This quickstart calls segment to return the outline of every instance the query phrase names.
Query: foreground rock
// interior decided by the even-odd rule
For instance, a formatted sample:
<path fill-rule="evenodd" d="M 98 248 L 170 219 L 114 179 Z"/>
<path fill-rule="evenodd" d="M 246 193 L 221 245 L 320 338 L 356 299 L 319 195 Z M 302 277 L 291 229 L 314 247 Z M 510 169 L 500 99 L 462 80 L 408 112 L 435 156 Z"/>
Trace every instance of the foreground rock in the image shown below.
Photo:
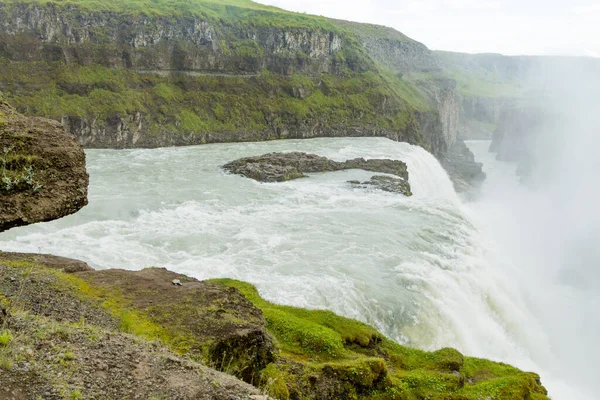
<path fill-rule="evenodd" d="M 267 399 L 259 390 L 230 375 L 251 376 L 273 360 L 273 351 L 262 314 L 236 290 L 212 283 L 200 282 L 160 269 L 129 272 L 116 270 L 96 272 L 84 263 L 53 256 L 0 253 L 0 332 L 0 378 L 0 399 L 63 399 L 68 398 L 105 399 Z M 178 275 L 183 287 L 174 287 L 169 280 Z M 208 366 L 218 368 L 230 374 L 218 372 Z"/>
<path fill-rule="evenodd" d="M 85 153 L 74 138 L 67 134 L 58 122 L 39 118 L 25 118 L 4 102 L 0 97 L 0 231 L 28 224 L 56 219 L 74 213 L 87 204 L 87 193 L 88 177 L 85 167 Z"/>
<path fill-rule="evenodd" d="M 376 176 L 371 179 L 374 185 L 384 188 L 396 188 L 388 191 L 398 192 L 408 196 L 412 195 L 410 188 L 408 171 L 405 163 L 399 160 L 379 159 L 371 159 L 367 160 L 360 158 L 339 162 L 334 161 L 325 157 L 299 152 L 289 153 L 271 153 L 260 156 L 243 158 L 230 162 L 222 167 L 231 173 L 238 174 L 262 182 L 281 182 L 306 177 L 305 173 L 311 173 L 328 172 L 353 169 L 361 169 L 376 172 L 395 175 L 399 178 L 392 178 Z M 388 183 L 383 186 L 383 182 Z"/>
<path fill-rule="evenodd" d="M 549 400 L 537 374 L 524 372 L 504 364 L 467 357 L 452 349 L 443 349 L 430 353 L 398 345 L 363 323 L 338 316 L 328 311 L 310 310 L 277 305 L 262 299 L 252 285 L 227 279 L 203 282 L 159 268 L 153 268 L 136 272 L 120 270 L 95 271 L 80 262 L 52 256 L 0 253 L 0 396 L 4 399 L 116 398 L 121 399 L 267 399 L 261 392 L 278 399 L 436 399 L 473 400 L 490 397 L 499 400 Z M 212 366 L 253 383 L 258 389 L 203 365 Z M 178 279 L 181 286 L 172 283 Z"/>

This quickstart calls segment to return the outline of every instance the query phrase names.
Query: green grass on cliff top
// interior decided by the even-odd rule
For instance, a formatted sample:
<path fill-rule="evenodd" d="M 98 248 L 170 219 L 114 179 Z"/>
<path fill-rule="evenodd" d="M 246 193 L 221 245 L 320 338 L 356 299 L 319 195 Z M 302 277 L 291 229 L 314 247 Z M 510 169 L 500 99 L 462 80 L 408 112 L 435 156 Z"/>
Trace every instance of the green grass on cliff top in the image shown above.
<path fill-rule="evenodd" d="M 277 346 L 281 352 L 281 361 L 265 371 L 271 380 L 285 382 L 291 391 L 281 387 L 268 391 L 272 396 L 281 400 L 289 400 L 294 387 L 301 386 L 307 387 L 305 380 L 312 376 L 327 375 L 327 371 L 356 387 L 362 387 L 363 392 L 349 398 L 376 400 L 415 400 L 419 399 L 446 400 L 548 400 L 545 390 L 539 383 L 539 376 L 534 373 L 523 372 L 509 365 L 482 359 L 464 356 L 454 349 L 446 348 L 433 352 L 428 352 L 400 345 L 386 338 L 374 328 L 358 321 L 342 317 L 325 310 L 311 310 L 275 304 L 263 299 L 254 286 L 248 283 L 229 279 L 216 279 L 212 282 L 236 288 L 263 313 L 267 323 L 267 330 L 275 337 Z M 288 364 L 302 363 L 306 369 L 304 376 L 292 377 Z"/>
<path fill-rule="evenodd" d="M 15 4 L 39 4 L 46 5 L 51 4 L 64 7 L 76 6 L 86 11 L 93 12 L 106 11 L 137 15 L 176 17 L 194 16 L 213 21 L 218 21 L 231 24 L 241 23 L 256 26 L 271 26 L 295 28 L 321 29 L 335 32 L 340 31 L 339 26 L 327 18 L 292 12 L 278 8 L 261 4 L 248 0 L 4 0 L 0 3 Z"/>

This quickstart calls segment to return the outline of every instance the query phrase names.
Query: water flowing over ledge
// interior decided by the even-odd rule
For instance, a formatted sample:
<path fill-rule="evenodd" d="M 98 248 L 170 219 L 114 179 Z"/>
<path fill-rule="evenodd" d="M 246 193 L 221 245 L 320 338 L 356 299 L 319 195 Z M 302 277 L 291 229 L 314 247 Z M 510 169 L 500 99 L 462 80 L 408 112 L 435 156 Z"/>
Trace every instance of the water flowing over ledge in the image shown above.
<path fill-rule="evenodd" d="M 213 145 L 172 149 L 105 151 L 88 151 L 88 165 L 91 179 L 90 206 L 74 216 L 48 224 L 15 230 L 0 236 L 0 247 L 5 250 L 43 252 L 85 260 L 97 268 L 161 266 L 200 279 L 227 277 L 252 282 L 267 300 L 307 308 L 323 308 L 369 323 L 397 341 L 430 350 L 450 346 L 471 355 L 515 363 L 523 369 L 542 370 L 537 363 L 548 361 L 547 340 L 510 277 L 490 261 L 494 250 L 477 228 L 477 220 L 458 198 L 445 171 L 433 156 L 419 147 L 383 139 L 352 138 Z M 376 190 L 355 189 L 345 181 L 368 178 L 371 174 L 356 170 L 314 175 L 306 179 L 276 184 L 262 184 L 223 172 L 219 167 L 232 159 L 277 151 L 305 151 L 341 161 L 358 157 L 399 159 L 407 163 L 414 197 L 408 198 Z"/>

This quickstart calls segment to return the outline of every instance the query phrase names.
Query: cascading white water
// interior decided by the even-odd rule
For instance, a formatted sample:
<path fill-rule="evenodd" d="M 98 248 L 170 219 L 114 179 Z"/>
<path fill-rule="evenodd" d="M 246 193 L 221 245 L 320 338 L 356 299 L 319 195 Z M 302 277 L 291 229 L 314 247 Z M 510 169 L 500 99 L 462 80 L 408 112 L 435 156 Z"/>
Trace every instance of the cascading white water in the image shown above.
<path fill-rule="evenodd" d="M 91 176 L 90 205 L 77 214 L 54 222 L 16 229 L 0 235 L 0 248 L 7 251 L 45 252 L 84 260 L 97 268 L 137 268 L 161 266 L 199 278 L 230 277 L 255 283 L 264 297 L 277 302 L 304 307 L 323 308 L 370 323 L 398 341 L 430 350 L 450 345 L 468 354 L 509 362 L 523 368 L 541 372 L 547 386 L 561 392 L 559 400 L 584 399 L 565 380 L 557 379 L 554 370 L 558 362 L 548 337 L 528 298 L 527 276 L 505 257 L 482 226 L 485 221 L 474 207 L 460 203 L 448 177 L 436 159 L 421 148 L 384 139 L 351 138 L 214 145 L 150 150 L 88 151 L 88 168 Z M 351 187 L 346 180 L 367 178 L 374 174 L 357 170 L 312 175 L 308 178 L 284 183 L 264 184 L 221 172 L 219 166 L 233 159 L 275 151 L 305 151 L 341 160 L 358 157 L 400 159 L 407 162 L 414 196 L 410 198 L 374 190 Z"/>

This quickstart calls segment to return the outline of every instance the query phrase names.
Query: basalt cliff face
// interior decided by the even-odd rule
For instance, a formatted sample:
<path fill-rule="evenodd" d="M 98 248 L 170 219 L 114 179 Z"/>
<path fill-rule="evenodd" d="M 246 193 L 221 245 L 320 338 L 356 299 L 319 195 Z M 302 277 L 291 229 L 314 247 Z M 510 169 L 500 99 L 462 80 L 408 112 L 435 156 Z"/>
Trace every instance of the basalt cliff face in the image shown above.
<path fill-rule="evenodd" d="M 296 14 L 246 1 L 215 3 L 203 0 L 187 2 L 118 2 L 107 4 L 79 0 L 65 3 L 30 0 L 13 0 L 0 3 L 0 88 L 22 113 L 56 119 L 87 148 L 120 148 L 189 145 L 202 143 L 338 136 L 376 136 L 423 145 L 442 161 L 457 139 L 460 103 L 454 82 L 440 75 L 440 66 L 428 48 L 392 29 Z"/>
<path fill-rule="evenodd" d="M 198 71 L 235 74 L 257 74 L 266 69 L 273 72 L 285 74 L 298 73 L 335 73 L 347 66 L 352 70 L 367 70 L 369 66 L 360 62 L 358 58 L 353 62 L 334 58 L 349 47 L 340 33 L 331 30 L 294 27 L 287 29 L 274 26 L 245 24 L 240 26 L 233 26 L 198 15 L 155 15 L 137 14 L 101 9 L 96 11 L 77 6 L 77 1 L 68 6 L 50 2 L 45 5 L 25 3 L 3 4 L 0 25 L 3 29 L 4 55 L 15 61 L 34 61 L 85 64 L 97 63 L 110 68 L 126 68 L 141 71 Z"/>

